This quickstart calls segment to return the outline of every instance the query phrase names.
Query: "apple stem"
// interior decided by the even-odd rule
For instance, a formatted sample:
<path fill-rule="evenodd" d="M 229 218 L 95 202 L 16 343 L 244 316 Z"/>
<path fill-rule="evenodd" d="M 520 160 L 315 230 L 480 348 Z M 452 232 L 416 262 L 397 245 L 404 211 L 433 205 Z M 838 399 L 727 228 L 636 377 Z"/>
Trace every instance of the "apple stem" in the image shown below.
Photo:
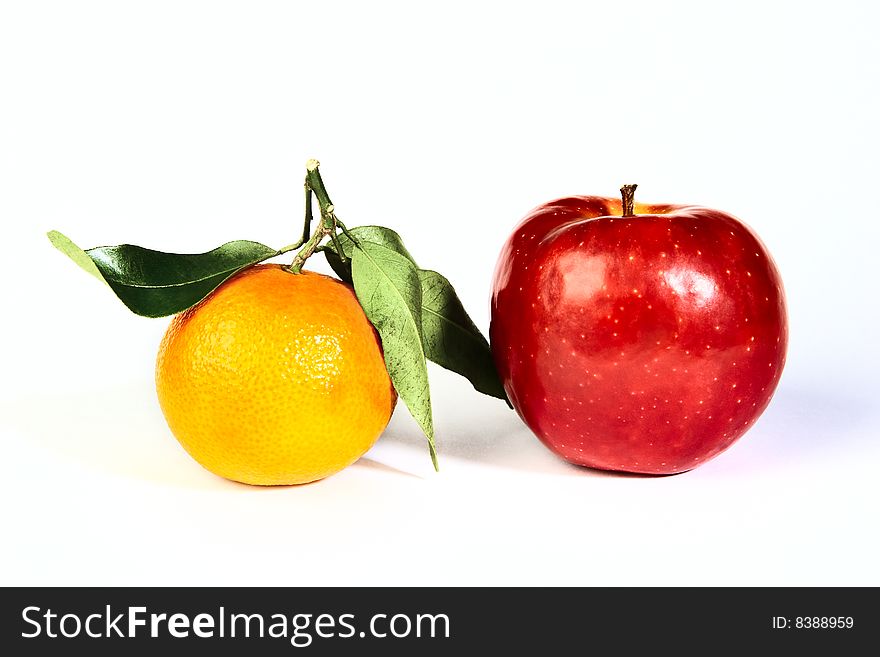
<path fill-rule="evenodd" d="M 635 184 L 628 184 L 621 187 L 620 191 L 622 200 L 622 217 L 630 217 L 634 216 L 634 196 L 637 185 Z"/>

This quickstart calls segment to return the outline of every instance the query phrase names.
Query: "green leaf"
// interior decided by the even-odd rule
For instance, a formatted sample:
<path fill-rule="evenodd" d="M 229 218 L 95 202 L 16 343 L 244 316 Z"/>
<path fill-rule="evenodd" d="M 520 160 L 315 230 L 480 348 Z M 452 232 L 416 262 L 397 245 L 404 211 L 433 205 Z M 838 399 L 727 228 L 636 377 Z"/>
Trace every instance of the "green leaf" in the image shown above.
<path fill-rule="evenodd" d="M 136 314 L 148 317 L 159 317 L 178 313 L 196 304 L 228 278 L 242 269 L 277 255 L 277 251 L 259 243 L 241 240 L 227 243 L 211 251 L 200 254 L 177 254 L 160 252 L 131 245 L 99 247 L 83 251 L 61 233 L 53 231 L 49 233 L 50 241 L 79 265 L 108 284 L 124 304 Z"/>
<path fill-rule="evenodd" d="M 380 335 L 387 369 L 398 394 L 426 435 L 433 465 L 438 468 L 425 352 L 423 346 L 421 308 L 422 296 L 418 270 L 413 262 L 393 249 L 370 241 L 359 240 L 359 245 L 353 249 L 351 261 L 352 280 L 357 297 L 367 316 Z"/>
<path fill-rule="evenodd" d="M 60 232 L 54 230 L 48 232 L 47 236 L 54 247 L 66 255 L 85 271 L 94 276 L 102 282 L 106 283 L 99 270 L 88 254 Z"/>
<path fill-rule="evenodd" d="M 468 315 L 450 282 L 443 276 L 435 271 L 419 270 L 422 296 L 421 312 L 424 348 L 428 359 L 468 379 L 477 391 L 507 401 L 506 396 L 493 361 L 489 344 Z"/>
<path fill-rule="evenodd" d="M 408 251 L 398 233 L 391 229 L 379 226 L 370 226 L 354 227 L 348 231 L 357 241 L 369 241 L 386 247 L 404 256 L 415 264 L 415 260 Z M 327 244 L 323 251 L 328 263 L 340 279 L 348 283 L 352 283 L 351 266 L 351 261 L 355 246 L 351 239 L 343 233 L 339 233 L 338 240 L 347 260 L 343 261 L 332 244 Z"/>
<path fill-rule="evenodd" d="M 504 400 L 509 404 L 493 362 L 488 343 L 467 314 L 449 281 L 439 273 L 428 270 L 418 270 L 422 292 L 422 305 L 420 313 L 423 325 L 423 345 L 428 359 L 468 379 L 477 391 Z M 400 254 L 415 264 L 414 259 L 404 245 L 399 235 L 391 229 L 379 226 L 362 226 L 348 231 L 360 242 L 370 242 L 379 244 Z M 344 263 L 336 252 L 335 248 L 328 244 L 324 251 L 327 261 L 342 280 L 351 282 L 351 266 L 350 259 L 355 247 L 351 239 L 340 233 L 339 240 L 343 252 L 350 260 Z"/>

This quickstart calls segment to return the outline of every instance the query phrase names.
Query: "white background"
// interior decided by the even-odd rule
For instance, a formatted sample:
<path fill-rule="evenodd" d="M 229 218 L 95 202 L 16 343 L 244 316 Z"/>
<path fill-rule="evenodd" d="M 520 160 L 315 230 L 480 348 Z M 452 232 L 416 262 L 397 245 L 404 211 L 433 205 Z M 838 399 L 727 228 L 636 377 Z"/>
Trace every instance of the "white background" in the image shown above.
<path fill-rule="evenodd" d="M 880 53 L 875 32 L 879 16 L 871 3 L 545 2 L 506 3 L 262 2 L 5 2 L 0 5 L 0 230 L 3 238 L 0 526 L 0 584 L 245 584 L 880 585 L 878 356 L 877 208 Z M 773 402 L 756 426 L 729 451 L 693 472 L 667 479 L 613 476 L 567 466 L 546 450 L 501 402 L 476 395 L 467 383 L 435 367 L 431 371 L 442 473 L 433 474 L 423 440 L 401 404 L 386 434 L 361 462 L 319 484 L 261 490 L 220 480 L 193 463 L 167 430 L 152 389 L 155 352 L 168 320 L 140 319 L 48 244 L 44 231 L 59 228 L 84 247 L 128 242 L 171 251 L 200 252 L 239 237 L 278 246 L 294 241 L 301 227 L 304 162 L 317 156 L 339 214 L 350 225 L 381 223 L 397 228 L 421 264 L 445 272 L 482 329 L 487 329 L 490 279 L 498 249 L 514 225 L 532 206 L 567 193 L 613 195 L 622 183 L 637 182 L 642 201 L 704 204 L 734 213 L 756 229 L 778 261 L 790 302 L 791 340 L 788 366 Z"/>

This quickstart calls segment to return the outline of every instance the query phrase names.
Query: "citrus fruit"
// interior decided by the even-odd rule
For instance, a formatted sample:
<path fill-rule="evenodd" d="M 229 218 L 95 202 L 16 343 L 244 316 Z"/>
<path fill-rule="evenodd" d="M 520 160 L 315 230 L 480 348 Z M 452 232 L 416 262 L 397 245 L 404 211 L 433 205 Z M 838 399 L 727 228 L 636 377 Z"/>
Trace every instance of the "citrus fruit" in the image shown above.
<path fill-rule="evenodd" d="M 231 480 L 258 485 L 302 484 L 329 476 L 354 462 L 371 447 L 388 423 L 397 398 L 384 363 L 380 342 L 350 286 L 330 277 L 311 272 L 290 273 L 278 265 L 256 265 L 232 277 L 196 305 L 174 317 L 160 345 L 156 369 L 156 383 L 160 405 L 173 434 L 192 457 L 209 471 Z"/>

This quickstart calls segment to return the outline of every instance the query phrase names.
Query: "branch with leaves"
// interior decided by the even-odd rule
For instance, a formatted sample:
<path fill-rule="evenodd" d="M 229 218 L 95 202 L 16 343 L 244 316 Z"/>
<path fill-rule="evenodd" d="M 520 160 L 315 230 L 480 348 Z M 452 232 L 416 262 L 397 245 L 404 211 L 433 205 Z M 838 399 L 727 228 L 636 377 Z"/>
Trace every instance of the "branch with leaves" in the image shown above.
<path fill-rule="evenodd" d="M 489 344 L 468 315 L 450 282 L 438 272 L 419 268 L 396 231 L 380 226 L 362 226 L 348 229 L 340 219 L 324 185 L 316 159 L 306 164 L 304 229 L 300 240 L 280 249 L 245 240 L 229 242 L 202 254 L 165 253 L 128 244 L 82 249 L 57 230 L 47 233 L 52 244 L 85 270 L 109 286 L 130 311 L 149 318 L 174 315 L 198 303 L 229 278 L 247 267 L 290 252 L 297 251 L 287 270 L 296 276 L 311 256 L 320 251 L 339 278 L 352 286 L 365 314 L 380 336 L 386 367 L 397 392 L 427 437 L 432 461 L 437 468 L 432 409 L 427 364 L 429 360 L 466 378 L 478 392 L 508 401 L 492 360 Z M 319 217 L 314 230 L 314 200 L 318 203 Z"/>

